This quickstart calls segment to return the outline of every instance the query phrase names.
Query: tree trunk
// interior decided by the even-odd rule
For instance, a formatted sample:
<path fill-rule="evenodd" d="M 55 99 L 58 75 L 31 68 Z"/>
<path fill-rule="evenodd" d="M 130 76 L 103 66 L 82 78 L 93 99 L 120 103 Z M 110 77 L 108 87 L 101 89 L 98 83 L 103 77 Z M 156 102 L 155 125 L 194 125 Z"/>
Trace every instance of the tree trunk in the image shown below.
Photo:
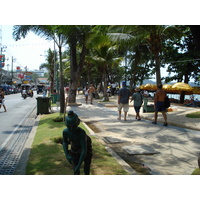
<path fill-rule="evenodd" d="M 180 95 L 180 103 L 183 104 L 184 103 L 185 95 L 186 92 L 184 91 L 182 91 Z"/>
<path fill-rule="evenodd" d="M 60 67 L 60 113 L 65 113 L 65 101 L 64 86 L 64 81 L 63 72 L 62 57 L 62 53 L 61 46 L 59 46 L 59 51 Z"/>
<path fill-rule="evenodd" d="M 70 75 L 69 92 L 69 97 L 68 102 L 71 103 L 76 103 L 76 96 L 78 85 L 78 84 L 80 77 L 80 72 L 83 67 L 85 57 L 86 53 L 86 48 L 84 44 L 83 43 L 82 50 L 80 56 L 80 61 L 79 65 L 77 64 L 76 51 L 76 42 L 72 42 L 70 46 Z"/>
<path fill-rule="evenodd" d="M 156 66 L 155 65 L 156 73 L 156 82 L 158 84 L 156 85 L 161 84 L 161 80 L 160 65 L 160 60 L 159 53 L 157 52 L 155 53 L 154 54 L 155 58 L 155 62 Z"/>
<path fill-rule="evenodd" d="M 108 85 L 107 80 L 107 75 L 105 69 L 103 72 L 103 80 L 104 84 L 103 97 L 103 101 L 109 101 L 109 98 L 107 94 L 107 89 Z"/>
<path fill-rule="evenodd" d="M 77 73 L 77 68 L 78 68 L 77 64 L 76 55 L 76 42 L 72 43 L 71 42 L 70 49 L 70 74 L 69 91 L 69 97 L 68 102 L 71 103 L 76 103 L 76 94 L 78 86 Z"/>

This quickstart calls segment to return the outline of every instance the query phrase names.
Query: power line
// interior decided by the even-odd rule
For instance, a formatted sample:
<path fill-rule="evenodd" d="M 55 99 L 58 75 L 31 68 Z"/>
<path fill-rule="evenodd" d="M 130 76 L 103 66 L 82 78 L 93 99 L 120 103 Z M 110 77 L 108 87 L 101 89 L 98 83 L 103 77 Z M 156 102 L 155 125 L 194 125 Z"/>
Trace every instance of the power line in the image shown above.
<path fill-rule="evenodd" d="M 6 44 L 6 46 L 13 47 L 19 47 L 32 46 L 37 46 L 50 45 L 50 42 L 46 43 L 41 43 L 27 44 Z"/>

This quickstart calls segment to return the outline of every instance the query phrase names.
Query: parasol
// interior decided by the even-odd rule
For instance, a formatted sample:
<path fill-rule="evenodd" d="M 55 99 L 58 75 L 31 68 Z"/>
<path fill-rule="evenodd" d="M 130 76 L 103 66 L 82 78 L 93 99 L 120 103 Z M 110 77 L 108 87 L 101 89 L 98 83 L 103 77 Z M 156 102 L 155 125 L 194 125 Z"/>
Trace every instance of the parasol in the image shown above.
<path fill-rule="evenodd" d="M 200 87 L 193 87 L 192 93 L 195 94 L 200 94 Z"/>
<path fill-rule="evenodd" d="M 145 90 L 157 90 L 157 85 L 151 84 L 146 84 L 144 87 Z"/>
<path fill-rule="evenodd" d="M 167 92 L 169 93 L 173 93 L 175 91 L 172 89 L 172 85 L 166 84 L 164 84 L 162 88 L 163 89 Z"/>
<path fill-rule="evenodd" d="M 172 85 L 172 89 L 176 91 L 182 91 L 191 92 L 193 89 L 189 84 L 181 82 L 178 82 Z"/>

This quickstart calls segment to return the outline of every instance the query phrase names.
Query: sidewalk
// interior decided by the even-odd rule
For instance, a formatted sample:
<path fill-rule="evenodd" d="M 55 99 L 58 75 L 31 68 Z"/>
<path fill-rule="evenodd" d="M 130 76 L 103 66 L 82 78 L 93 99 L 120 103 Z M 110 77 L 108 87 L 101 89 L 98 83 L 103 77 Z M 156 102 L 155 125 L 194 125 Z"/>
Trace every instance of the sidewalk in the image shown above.
<path fill-rule="evenodd" d="M 110 102 L 101 102 L 97 99 L 94 100 L 94 104 L 85 104 L 84 95 L 77 95 L 77 103 L 82 104 L 79 106 L 68 106 L 67 111 L 72 110 L 77 113 L 81 120 L 87 124 L 92 129 L 92 133 L 104 141 L 107 147 L 112 149 L 120 155 L 125 155 L 124 157 L 132 163 L 138 163 L 146 168 L 150 170 L 150 174 L 170 175 L 190 175 L 198 165 L 197 164 L 198 153 L 200 152 L 199 148 L 200 140 L 200 120 L 196 119 L 186 118 L 184 114 L 199 110 L 199 108 L 192 108 L 177 106 L 177 111 L 168 113 L 168 126 L 166 127 L 162 126 L 163 122 L 162 114 L 159 113 L 158 122 L 157 126 L 150 123 L 153 118 L 154 113 L 143 113 L 141 108 L 141 113 L 142 121 L 135 121 L 135 113 L 132 105 L 129 110 L 127 121 L 117 120 L 118 115 L 117 106 L 117 96 L 113 97 L 110 97 Z"/>

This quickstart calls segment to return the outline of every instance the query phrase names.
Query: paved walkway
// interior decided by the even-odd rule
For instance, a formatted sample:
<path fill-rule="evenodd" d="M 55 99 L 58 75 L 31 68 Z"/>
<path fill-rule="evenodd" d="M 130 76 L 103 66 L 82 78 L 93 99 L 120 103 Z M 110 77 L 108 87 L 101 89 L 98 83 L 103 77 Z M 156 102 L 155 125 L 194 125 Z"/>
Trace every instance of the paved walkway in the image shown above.
<path fill-rule="evenodd" d="M 142 120 L 140 121 L 135 120 L 135 113 L 133 107 L 130 108 L 127 121 L 121 120 L 122 121 L 117 120 L 118 115 L 117 106 L 117 97 L 111 97 L 109 102 L 100 102 L 96 98 L 93 105 L 89 104 L 85 104 L 84 97 L 83 95 L 77 95 L 77 103 L 82 104 L 79 106 L 67 106 L 67 111 L 72 110 L 77 113 L 82 121 L 89 125 L 92 125 L 92 129 L 96 136 L 100 138 L 109 145 L 118 145 L 127 155 L 151 170 L 151 174 L 172 175 L 190 175 L 197 166 L 197 158 L 200 151 L 200 119 L 185 118 L 185 114 L 198 110 L 200 112 L 200 108 L 194 108 L 177 106 L 177 111 L 171 112 L 168 113 L 168 126 L 166 127 L 162 126 L 163 122 L 162 114 L 159 113 L 158 124 L 156 125 L 151 124 L 151 120 L 153 120 L 153 113 L 143 113 L 141 109 Z"/>

